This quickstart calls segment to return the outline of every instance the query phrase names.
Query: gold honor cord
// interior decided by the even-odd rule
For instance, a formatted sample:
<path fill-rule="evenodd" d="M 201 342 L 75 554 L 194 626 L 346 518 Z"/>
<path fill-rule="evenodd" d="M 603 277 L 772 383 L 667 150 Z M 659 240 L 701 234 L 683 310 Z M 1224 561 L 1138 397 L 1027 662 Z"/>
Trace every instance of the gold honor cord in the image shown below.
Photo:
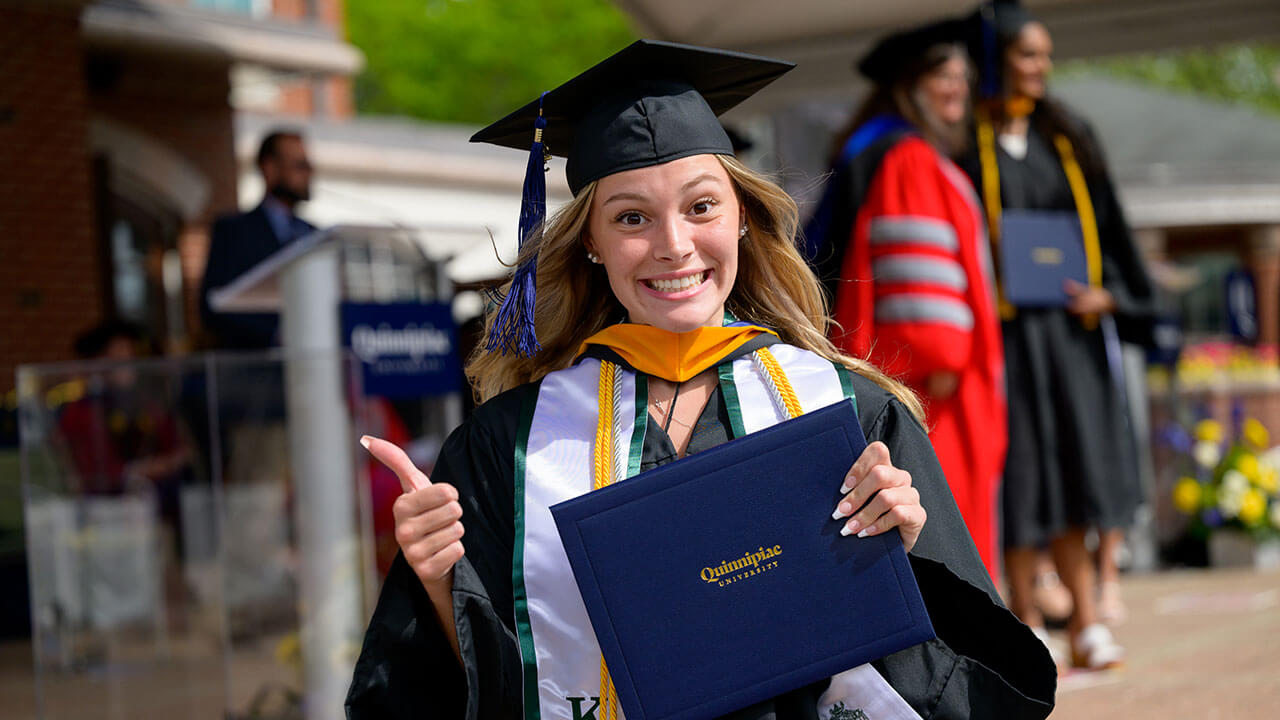
<path fill-rule="evenodd" d="M 1012 319 L 1016 313 L 1014 306 L 1006 300 L 1003 288 L 1003 279 L 1000 271 L 1000 220 L 1002 211 L 994 129 L 985 109 L 979 107 L 975 113 L 977 136 L 980 158 L 982 191 L 988 226 L 988 234 L 992 257 L 995 267 L 997 297 L 1000 317 L 1005 320 Z"/>
<path fill-rule="evenodd" d="M 777 405 L 785 410 L 789 418 L 794 418 L 802 414 L 801 406 L 793 388 L 789 382 L 776 358 L 765 348 L 761 348 L 753 353 L 766 370 L 766 381 Z"/>
<path fill-rule="evenodd" d="M 598 389 L 598 417 L 593 458 L 594 473 L 593 490 L 600 489 L 615 482 L 614 447 L 623 440 L 615 436 L 622 429 L 615 419 L 621 417 L 619 404 L 621 400 L 618 390 L 622 370 L 616 363 L 601 361 Z M 759 365 L 765 369 L 765 380 L 777 406 L 785 409 L 788 416 L 793 419 L 803 412 L 794 389 L 776 358 L 765 347 L 755 351 L 754 355 Z M 618 702 L 615 687 L 603 656 L 600 661 L 599 720 L 616 720 L 618 716 Z"/>
<path fill-rule="evenodd" d="M 1086 260 L 1089 286 L 1094 287 L 1101 287 L 1101 260 L 1100 245 L 1095 213 L 1084 176 L 1075 156 L 1071 143 L 1064 135 L 1058 133 L 1053 140 L 1062 160 L 1063 168 L 1069 183 L 1081 225 Z M 1098 324 L 1098 316 L 1093 312 L 1082 317 L 1082 322 L 1086 329 L 1095 329 Z"/>
<path fill-rule="evenodd" d="M 1102 275 L 1100 244 L 1096 217 L 1085 179 L 1070 142 L 1066 136 L 1059 134 L 1054 136 L 1054 144 L 1067 179 L 1080 222 L 1087 267 L 1088 282 L 1091 287 L 1101 287 Z M 1001 199 L 994 129 L 985 109 L 980 108 L 975 114 L 982 179 L 983 198 L 988 221 L 988 232 L 994 261 L 999 269 Z M 1002 319 L 1011 319 L 1016 311 L 1004 296 L 1002 279 L 997 271 L 997 289 Z M 1081 322 L 1087 330 L 1097 328 L 1098 316 L 1091 313 L 1082 317 Z"/>
<path fill-rule="evenodd" d="M 593 490 L 597 490 L 614 482 L 614 412 L 616 401 L 615 382 L 620 373 L 620 368 L 613 362 L 601 361 L 598 389 L 598 421 L 594 452 L 594 473 Z M 603 655 L 600 661 L 600 686 L 598 704 L 601 713 L 598 720 L 615 720 L 617 716 L 617 701 L 616 692 Z"/>

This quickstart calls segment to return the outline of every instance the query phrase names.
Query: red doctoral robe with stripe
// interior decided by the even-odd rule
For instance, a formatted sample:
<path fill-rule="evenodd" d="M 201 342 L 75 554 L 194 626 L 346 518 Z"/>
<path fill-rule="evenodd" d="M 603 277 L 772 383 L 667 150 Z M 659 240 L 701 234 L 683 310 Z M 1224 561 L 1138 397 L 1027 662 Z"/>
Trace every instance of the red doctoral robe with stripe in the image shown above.
<path fill-rule="evenodd" d="M 869 360 L 916 391 L 925 404 L 930 438 L 960 510 L 991 577 L 998 577 L 998 492 L 1007 443 L 1003 354 L 985 228 L 977 198 L 967 177 L 919 136 L 906 133 L 882 156 L 855 217 L 844 258 L 834 306 L 835 342 L 846 352 Z M 933 373 L 954 373 L 959 377 L 954 395 L 935 399 L 927 393 L 927 380 Z"/>

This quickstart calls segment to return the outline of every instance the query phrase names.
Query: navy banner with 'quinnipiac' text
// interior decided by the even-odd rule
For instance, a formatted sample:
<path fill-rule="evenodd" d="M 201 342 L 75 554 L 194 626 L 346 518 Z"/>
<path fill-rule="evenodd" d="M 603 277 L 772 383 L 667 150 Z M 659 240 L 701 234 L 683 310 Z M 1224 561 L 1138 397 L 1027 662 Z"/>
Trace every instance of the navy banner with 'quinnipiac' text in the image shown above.
<path fill-rule="evenodd" d="M 462 378 L 456 333 L 450 303 L 342 303 L 341 310 L 344 344 L 350 347 L 363 366 L 364 391 L 368 394 L 390 397 L 415 397 L 439 395 L 460 391 Z"/>

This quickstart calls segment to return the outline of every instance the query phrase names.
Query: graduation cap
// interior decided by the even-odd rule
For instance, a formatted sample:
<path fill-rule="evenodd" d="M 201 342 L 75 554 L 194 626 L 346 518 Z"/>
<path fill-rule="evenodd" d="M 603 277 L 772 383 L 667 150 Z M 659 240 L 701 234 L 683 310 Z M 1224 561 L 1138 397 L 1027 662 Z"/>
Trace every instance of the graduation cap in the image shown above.
<path fill-rule="evenodd" d="M 870 80 L 882 86 L 890 85 L 917 62 L 929 48 L 936 45 L 950 43 L 963 44 L 967 36 L 965 23 L 957 19 L 948 19 L 901 31 L 882 38 L 873 47 L 856 65 L 858 72 Z"/>
<path fill-rule="evenodd" d="M 1022 5 L 1020 0 L 996 0 L 984 4 L 990 8 L 997 35 L 1001 40 L 1006 42 L 1017 35 L 1023 26 L 1035 19 Z"/>
<path fill-rule="evenodd" d="M 991 2 L 984 2 L 965 19 L 965 41 L 972 59 L 978 70 L 980 80 L 979 93 L 984 99 L 1000 95 L 1002 82 L 1002 52 L 1005 46 L 1015 38 L 1023 26 L 1036 19 L 1021 5 L 1020 0 L 996 0 Z"/>
<path fill-rule="evenodd" d="M 565 156 L 568 185 L 575 196 L 591 182 L 618 172 L 651 166 L 698 154 L 733 154 L 733 145 L 717 118 L 795 66 L 791 63 L 728 51 L 641 39 L 475 134 L 471 140 L 529 151 L 519 229 L 520 243 L 539 242 L 545 211 L 544 155 Z M 530 257 L 518 268 L 492 328 L 487 347 L 532 356 L 539 348 L 533 328 L 535 258 Z"/>

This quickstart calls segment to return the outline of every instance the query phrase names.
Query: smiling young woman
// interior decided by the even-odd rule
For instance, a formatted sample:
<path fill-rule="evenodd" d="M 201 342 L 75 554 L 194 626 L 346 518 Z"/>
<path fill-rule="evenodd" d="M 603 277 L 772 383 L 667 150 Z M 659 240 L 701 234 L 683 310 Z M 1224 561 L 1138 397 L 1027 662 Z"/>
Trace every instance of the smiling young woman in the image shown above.
<path fill-rule="evenodd" d="M 602 260 L 613 294 L 628 311 L 630 320 L 679 333 L 722 322 L 726 301 L 736 279 L 738 243 L 746 228 L 735 190 L 722 164 L 712 155 L 695 155 L 660 165 L 621 172 L 598 181 L 584 244 Z"/>
<path fill-rule="evenodd" d="M 1033 635 L 1002 606 L 960 519 L 925 433 L 912 394 L 865 362 L 840 354 L 826 337 L 826 309 L 819 283 L 796 248 L 797 205 L 775 184 L 739 164 L 717 116 L 789 69 L 788 63 L 702 48 L 640 41 L 478 134 L 475 139 L 528 149 L 532 134 L 527 197 L 536 197 L 545 146 L 567 153 L 566 172 L 574 198 L 541 228 L 527 227 L 518 268 L 486 326 L 495 342 L 475 354 L 466 368 L 484 404 L 445 442 L 430 482 L 392 445 L 368 438 L 367 448 L 399 473 L 407 491 L 397 502 L 397 539 L 403 551 L 389 574 L 369 628 L 348 699 L 348 717 L 586 717 L 617 717 L 617 698 L 549 509 L 551 505 L 834 403 L 854 400 L 868 446 L 843 478 L 807 478 L 832 484 L 836 543 L 894 531 L 901 537 L 939 638 L 767 700 L 731 716 L 815 720 L 843 707 L 865 707 L 877 718 L 1043 717 L 1052 707 L 1053 666 Z M 786 502 L 789 477 L 779 477 L 778 502 Z M 526 201 L 526 219 L 541 218 L 535 201 Z"/>

